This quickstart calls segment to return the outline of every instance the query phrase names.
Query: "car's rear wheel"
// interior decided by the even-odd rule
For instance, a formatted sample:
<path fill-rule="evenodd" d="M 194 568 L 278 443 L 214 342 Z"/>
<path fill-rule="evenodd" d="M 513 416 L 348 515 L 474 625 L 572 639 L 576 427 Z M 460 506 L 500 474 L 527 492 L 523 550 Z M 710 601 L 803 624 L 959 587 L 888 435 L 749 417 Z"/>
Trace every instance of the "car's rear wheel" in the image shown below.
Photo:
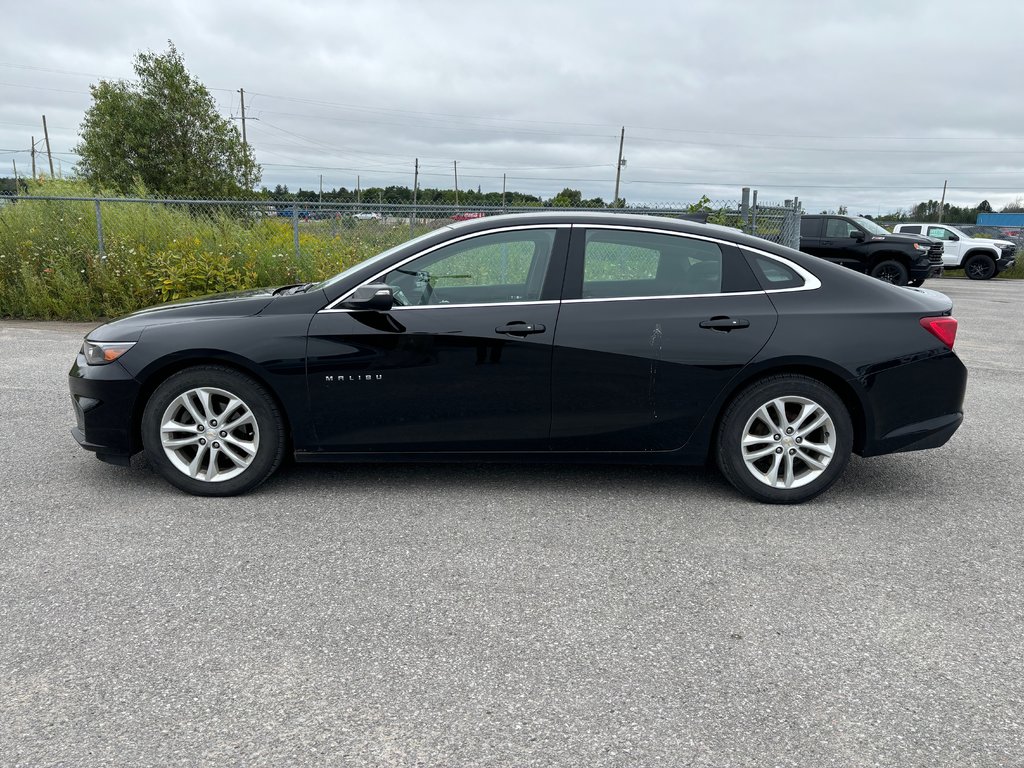
<path fill-rule="evenodd" d="M 877 263 L 871 268 L 870 275 L 876 278 L 893 284 L 902 286 L 907 285 L 909 276 L 908 268 L 902 263 L 894 259 L 887 259 Z"/>
<path fill-rule="evenodd" d="M 965 275 L 969 278 L 975 280 L 985 280 L 990 279 L 996 275 L 996 265 L 994 260 L 989 256 L 982 254 L 976 254 L 969 257 L 964 264 Z"/>
<path fill-rule="evenodd" d="M 835 392 L 817 380 L 801 375 L 775 375 L 756 382 L 740 393 L 728 407 L 721 421 L 716 443 L 716 459 L 722 473 L 738 490 L 757 500 L 770 503 L 799 503 L 813 498 L 826 490 L 838 479 L 848 461 L 852 446 L 852 423 L 846 407 Z"/>
<path fill-rule="evenodd" d="M 273 399 L 262 386 L 251 378 L 234 370 L 216 366 L 201 366 L 180 371 L 159 385 L 146 404 L 141 423 L 143 443 L 148 460 L 167 481 L 186 492 L 206 496 L 228 496 L 246 492 L 266 480 L 280 464 L 285 451 L 285 435 L 281 415 Z"/>

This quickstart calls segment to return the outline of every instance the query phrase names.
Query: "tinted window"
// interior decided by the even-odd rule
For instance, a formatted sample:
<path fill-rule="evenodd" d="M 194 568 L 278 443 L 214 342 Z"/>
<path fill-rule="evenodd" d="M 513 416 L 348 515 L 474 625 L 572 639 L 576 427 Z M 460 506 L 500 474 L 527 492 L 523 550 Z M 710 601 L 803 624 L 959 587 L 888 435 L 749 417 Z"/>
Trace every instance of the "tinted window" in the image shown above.
<path fill-rule="evenodd" d="M 388 273 L 383 280 L 395 290 L 397 303 L 404 305 L 427 305 L 506 302 L 539 300 L 555 237 L 555 230 L 524 230 L 484 235 L 444 247 L 413 260 Z"/>
<path fill-rule="evenodd" d="M 917 225 L 907 225 L 900 227 L 900 232 L 902 233 L 921 234 L 921 226 Z"/>
<path fill-rule="evenodd" d="M 860 231 L 856 226 L 846 220 L 838 218 L 830 218 L 826 220 L 825 238 L 847 238 L 852 237 L 853 233 Z"/>
<path fill-rule="evenodd" d="M 762 287 L 766 290 L 800 287 L 804 285 L 804 279 L 794 270 L 778 260 L 757 254 L 750 254 L 750 260 Z"/>
<path fill-rule="evenodd" d="M 717 293 L 721 291 L 723 259 L 720 247 L 715 243 L 678 236 L 641 232 L 590 229 L 586 233 L 582 298 L 604 298 L 682 295 Z"/>
<path fill-rule="evenodd" d="M 822 229 L 822 220 L 815 218 L 801 218 L 801 238 L 820 238 Z"/>

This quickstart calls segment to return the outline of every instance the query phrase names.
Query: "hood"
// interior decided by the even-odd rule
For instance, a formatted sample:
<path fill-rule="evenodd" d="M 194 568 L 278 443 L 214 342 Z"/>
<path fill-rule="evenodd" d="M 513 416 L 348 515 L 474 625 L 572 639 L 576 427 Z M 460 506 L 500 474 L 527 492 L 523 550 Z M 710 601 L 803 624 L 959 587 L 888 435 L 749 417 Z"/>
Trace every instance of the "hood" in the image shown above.
<path fill-rule="evenodd" d="M 935 238 L 922 235 L 902 233 L 891 233 L 886 235 L 868 235 L 864 242 L 888 242 L 901 243 L 909 245 L 915 243 L 924 244 L 930 246 L 941 241 Z"/>
<path fill-rule="evenodd" d="M 143 309 L 99 326 L 87 335 L 88 339 L 96 341 L 137 341 L 146 327 L 157 324 L 167 324 L 219 317 L 243 317 L 257 314 L 274 300 L 273 292 L 275 288 L 256 289 L 211 295 L 198 298 L 164 303 Z"/>

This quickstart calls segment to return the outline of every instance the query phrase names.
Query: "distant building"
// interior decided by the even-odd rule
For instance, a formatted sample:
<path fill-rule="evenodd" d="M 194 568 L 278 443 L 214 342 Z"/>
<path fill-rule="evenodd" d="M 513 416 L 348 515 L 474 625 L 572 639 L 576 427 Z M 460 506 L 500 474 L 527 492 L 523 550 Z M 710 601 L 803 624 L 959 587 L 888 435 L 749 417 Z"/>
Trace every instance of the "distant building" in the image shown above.
<path fill-rule="evenodd" d="M 1020 227 L 1024 228 L 1024 212 L 1020 213 L 979 213 L 977 216 L 976 225 L 982 225 L 1009 227 Z"/>

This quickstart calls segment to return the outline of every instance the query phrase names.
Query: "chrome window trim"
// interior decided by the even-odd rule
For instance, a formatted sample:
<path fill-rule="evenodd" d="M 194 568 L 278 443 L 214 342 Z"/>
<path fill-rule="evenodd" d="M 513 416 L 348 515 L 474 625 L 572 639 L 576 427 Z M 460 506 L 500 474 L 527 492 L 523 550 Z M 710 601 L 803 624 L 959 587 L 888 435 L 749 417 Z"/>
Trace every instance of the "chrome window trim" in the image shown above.
<path fill-rule="evenodd" d="M 437 304 L 429 305 L 395 305 L 388 312 L 415 310 L 469 308 L 533 306 L 559 304 L 561 300 L 537 300 L 535 301 L 514 301 L 479 303 Z M 317 313 L 339 313 L 364 312 L 368 310 L 351 308 L 339 308 L 337 309 L 322 309 Z"/>
<path fill-rule="evenodd" d="M 542 229 L 561 229 L 577 227 L 596 229 L 646 232 L 695 239 L 738 248 L 779 262 L 794 271 L 804 279 L 805 285 L 796 287 L 725 293 L 689 294 L 569 299 L 536 301 L 396 306 L 390 310 L 427 309 L 462 307 L 485 307 L 539 305 L 559 303 L 589 303 L 611 301 L 627 301 L 744 296 L 817 290 L 821 287 L 821 281 L 812 273 L 803 267 L 785 258 L 748 245 L 710 236 L 651 227 L 643 227 L 632 225 L 551 223 L 547 224 L 513 225 L 464 235 L 433 246 L 390 266 L 361 283 L 317 313 L 345 313 L 355 311 L 366 311 L 335 307 L 347 299 L 359 286 L 367 284 L 419 257 L 452 244 L 484 235 L 509 231 L 520 231 Z"/>
<path fill-rule="evenodd" d="M 821 285 L 821 281 L 811 272 L 797 264 L 785 258 L 742 244 L 733 244 L 738 248 L 777 261 L 798 273 L 804 279 L 805 285 L 791 288 L 766 289 L 765 293 L 773 293 L 796 292 L 820 289 Z"/>
<path fill-rule="evenodd" d="M 456 243 L 482 236 L 504 232 L 517 231 L 563 229 L 571 228 L 573 224 L 563 223 L 512 225 L 470 233 L 444 241 L 421 251 L 397 263 L 391 265 L 360 283 L 318 312 L 350 311 L 335 309 L 336 305 L 344 302 L 353 294 L 358 287 L 371 283 L 389 272 L 399 268 L 416 259 L 440 249 Z M 425 307 L 448 306 L 471 306 L 467 304 L 457 305 L 424 305 Z M 514 305 L 523 304 L 528 302 L 507 302 Z M 484 306 L 494 306 L 500 303 L 484 304 Z"/>
<path fill-rule="evenodd" d="M 616 297 L 605 299 L 569 299 L 563 301 L 572 302 L 607 300 L 661 298 L 677 298 L 740 295 L 754 295 L 760 293 L 777 293 L 815 290 L 821 287 L 821 281 L 808 270 L 787 259 L 747 245 L 715 237 L 652 227 L 643 227 L 632 225 L 581 224 L 573 225 L 591 229 L 601 229 L 635 231 L 663 234 L 706 241 L 738 248 L 779 262 L 796 272 L 806 283 L 802 286 L 790 288 L 766 289 L 762 291 L 703 294 L 690 294 L 652 297 Z"/>
<path fill-rule="evenodd" d="M 564 299 L 562 304 L 631 301 L 702 298 L 717 298 L 737 296 L 763 295 L 766 291 L 758 290 L 756 291 L 732 292 L 725 293 L 721 292 L 696 294 L 661 295 L 592 298 Z"/>

